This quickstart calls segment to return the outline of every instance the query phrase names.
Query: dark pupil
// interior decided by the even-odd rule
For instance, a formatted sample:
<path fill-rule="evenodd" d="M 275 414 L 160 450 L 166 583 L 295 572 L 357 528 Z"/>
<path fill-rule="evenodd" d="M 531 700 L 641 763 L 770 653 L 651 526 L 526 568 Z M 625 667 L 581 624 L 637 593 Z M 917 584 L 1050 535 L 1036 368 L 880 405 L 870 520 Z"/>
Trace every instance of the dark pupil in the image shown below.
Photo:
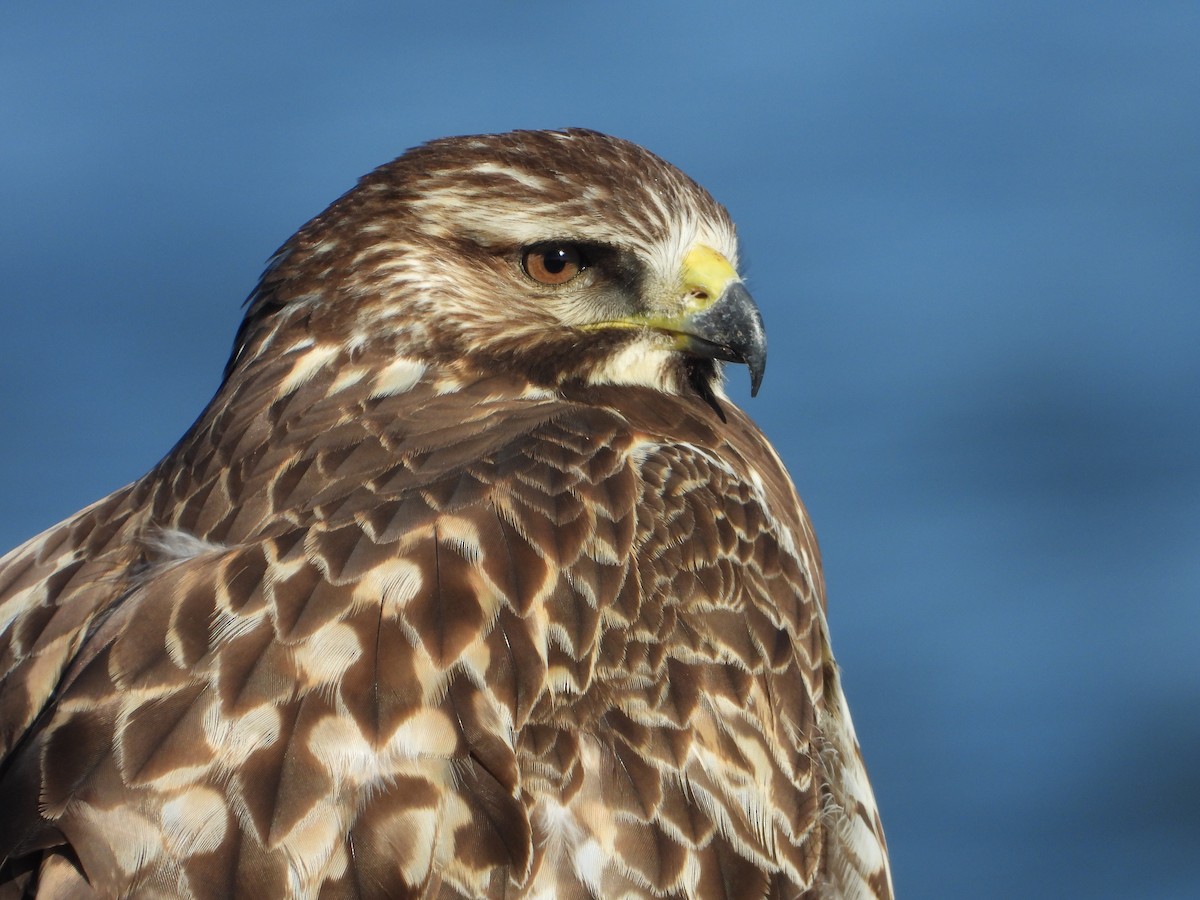
<path fill-rule="evenodd" d="M 547 252 L 544 257 L 544 264 L 547 271 L 551 274 L 558 274 L 562 272 L 570 262 L 570 254 L 564 249 L 559 248 Z"/>

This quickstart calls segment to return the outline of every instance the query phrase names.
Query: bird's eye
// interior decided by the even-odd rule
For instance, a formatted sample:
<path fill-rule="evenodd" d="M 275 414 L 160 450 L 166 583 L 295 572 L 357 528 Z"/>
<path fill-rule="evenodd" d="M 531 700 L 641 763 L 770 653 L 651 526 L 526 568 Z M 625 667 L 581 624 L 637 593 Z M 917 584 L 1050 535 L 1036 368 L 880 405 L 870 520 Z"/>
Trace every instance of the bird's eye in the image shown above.
<path fill-rule="evenodd" d="M 588 262 L 580 248 L 573 243 L 537 245 L 526 249 L 523 256 L 522 263 L 525 272 L 534 280 L 547 285 L 562 285 L 576 277 L 587 267 Z"/>

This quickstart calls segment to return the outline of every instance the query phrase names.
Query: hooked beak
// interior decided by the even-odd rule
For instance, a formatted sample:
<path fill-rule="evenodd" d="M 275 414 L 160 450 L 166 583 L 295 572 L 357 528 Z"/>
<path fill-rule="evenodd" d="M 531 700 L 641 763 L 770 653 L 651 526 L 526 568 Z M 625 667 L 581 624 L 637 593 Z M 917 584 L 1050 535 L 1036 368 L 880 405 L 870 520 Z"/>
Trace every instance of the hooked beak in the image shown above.
<path fill-rule="evenodd" d="M 684 261 L 683 282 L 688 295 L 687 307 L 677 319 L 662 324 L 676 336 L 679 348 L 690 355 L 747 364 L 751 376 L 751 396 L 755 396 L 761 384 L 766 365 L 766 336 L 760 312 L 732 266 L 723 255 L 705 246 L 697 246 L 690 251 Z"/>

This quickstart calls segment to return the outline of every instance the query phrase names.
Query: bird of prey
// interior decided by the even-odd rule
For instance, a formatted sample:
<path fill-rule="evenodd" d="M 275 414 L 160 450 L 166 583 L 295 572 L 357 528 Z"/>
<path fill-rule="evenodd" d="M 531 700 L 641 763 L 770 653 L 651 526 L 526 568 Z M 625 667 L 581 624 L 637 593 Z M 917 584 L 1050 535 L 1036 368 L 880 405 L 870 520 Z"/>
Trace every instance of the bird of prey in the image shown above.
<path fill-rule="evenodd" d="M 820 562 L 812 528 L 777 454 L 722 389 L 722 362 L 744 363 L 757 390 L 767 354 L 761 317 L 738 273 L 738 246 L 728 212 L 684 174 L 638 145 L 578 129 L 442 139 L 420 146 L 370 174 L 282 245 L 253 291 L 217 396 L 179 443 L 152 471 L 0 559 L 0 898 L 888 898 L 892 890 L 884 838 L 831 651 Z"/>

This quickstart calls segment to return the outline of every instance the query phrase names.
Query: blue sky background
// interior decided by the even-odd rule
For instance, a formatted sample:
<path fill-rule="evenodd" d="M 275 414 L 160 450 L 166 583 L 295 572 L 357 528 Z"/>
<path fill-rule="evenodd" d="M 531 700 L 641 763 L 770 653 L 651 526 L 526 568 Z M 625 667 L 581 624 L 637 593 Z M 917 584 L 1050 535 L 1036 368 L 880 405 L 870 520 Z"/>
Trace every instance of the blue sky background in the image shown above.
<path fill-rule="evenodd" d="M 888 831 L 899 893 L 912 898 L 1200 897 L 1200 55 L 1200 5 L 1187 2 L 796 2 L 788 4 L 503 2 L 267 4 L 211 2 L 5 3 L 0 12 L 0 547 L 9 547 L 145 472 L 185 430 L 215 389 L 247 294 L 274 247 L 368 170 L 432 136 L 523 127 L 590 126 L 639 141 L 691 173 L 727 205 L 739 223 L 752 288 L 767 321 L 772 353 L 761 397 L 746 404 L 784 456 L 815 520 L 826 560 L 834 638 Z M 733 393 L 747 401 L 745 370 L 735 370 Z"/>

